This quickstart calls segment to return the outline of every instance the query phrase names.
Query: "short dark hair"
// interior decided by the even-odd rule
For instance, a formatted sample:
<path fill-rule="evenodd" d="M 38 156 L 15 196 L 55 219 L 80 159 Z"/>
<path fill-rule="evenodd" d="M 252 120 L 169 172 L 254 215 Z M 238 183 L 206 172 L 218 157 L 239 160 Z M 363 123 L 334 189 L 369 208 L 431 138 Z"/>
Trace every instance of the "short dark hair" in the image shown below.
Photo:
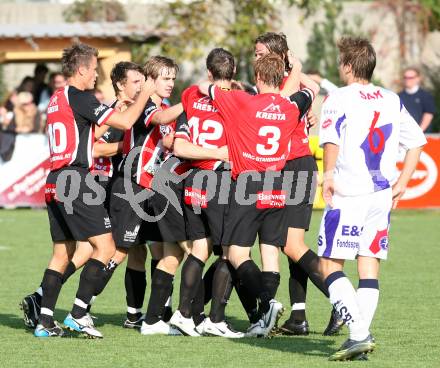
<path fill-rule="evenodd" d="M 288 57 L 288 52 L 289 50 L 287 42 L 287 36 L 283 33 L 267 32 L 262 34 L 255 39 L 255 44 L 260 43 L 265 45 L 271 53 L 276 53 L 284 62 L 286 71 L 290 71 L 290 67 Z"/>
<path fill-rule="evenodd" d="M 64 77 L 63 73 L 62 73 L 58 71 L 54 71 L 56 72 L 51 72 L 49 75 L 49 81 L 55 79 L 55 77 L 59 76 L 63 76 Z"/>
<path fill-rule="evenodd" d="M 232 80 L 235 72 L 235 61 L 233 55 L 228 51 L 222 48 L 214 48 L 208 55 L 206 61 L 206 66 L 208 70 L 209 70 L 213 77 L 214 81 L 219 80 Z"/>
<path fill-rule="evenodd" d="M 95 48 L 86 44 L 80 43 L 74 43 L 71 47 L 63 49 L 62 62 L 62 72 L 66 78 L 72 77 L 78 70 L 82 66 L 89 66 L 91 61 L 93 57 L 98 57 L 98 50 Z"/>
<path fill-rule="evenodd" d="M 120 90 L 117 85 L 117 83 L 125 84 L 127 78 L 127 73 L 129 70 L 133 70 L 143 74 L 143 70 L 141 66 L 135 63 L 131 62 L 123 61 L 115 64 L 111 71 L 110 76 L 115 94 L 119 94 Z"/>
<path fill-rule="evenodd" d="M 339 40 L 337 44 L 339 51 L 339 63 L 343 65 L 351 65 L 352 71 L 354 77 L 369 81 L 371 80 L 376 64 L 376 54 L 374 49 L 370 42 L 366 39 L 358 37 L 344 37 Z"/>
<path fill-rule="evenodd" d="M 39 63 L 35 66 L 34 71 L 34 75 L 36 75 L 42 73 L 47 73 L 49 70 L 47 66 L 43 63 Z"/>
<path fill-rule="evenodd" d="M 154 81 L 159 77 L 161 69 L 164 68 L 171 70 L 175 70 L 176 75 L 179 70 L 179 67 L 175 61 L 167 57 L 161 56 L 153 56 L 148 59 L 143 69 L 143 72 L 146 78 L 151 77 Z"/>
<path fill-rule="evenodd" d="M 276 53 L 270 53 L 263 56 L 259 59 L 254 62 L 254 70 L 256 80 L 258 78 L 266 85 L 279 88 L 282 83 L 284 76 L 284 62 Z"/>

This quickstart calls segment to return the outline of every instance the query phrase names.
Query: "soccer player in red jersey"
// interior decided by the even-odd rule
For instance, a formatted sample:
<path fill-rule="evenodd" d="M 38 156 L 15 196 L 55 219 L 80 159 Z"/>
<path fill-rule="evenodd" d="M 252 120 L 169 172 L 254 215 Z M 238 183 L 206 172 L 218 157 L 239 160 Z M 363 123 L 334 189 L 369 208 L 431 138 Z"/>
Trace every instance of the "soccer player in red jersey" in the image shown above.
<path fill-rule="evenodd" d="M 232 185 L 228 211 L 225 221 L 222 243 L 229 246 L 229 259 L 243 283 L 260 301 L 259 307 L 262 317 L 258 322 L 248 330 L 250 335 L 268 335 L 274 327 L 282 311 L 282 305 L 273 298 L 263 285 L 262 274 L 256 265 L 250 258 L 249 249 L 253 244 L 258 233 L 262 249 L 268 250 L 272 247 L 284 247 L 287 235 L 284 212 L 286 192 L 283 186 L 282 170 L 285 165 L 289 151 L 289 143 L 301 117 L 307 112 L 319 87 L 311 80 L 306 80 L 307 87 L 287 98 L 283 98 L 278 91 L 283 79 L 284 69 L 284 61 L 275 54 L 268 54 L 255 62 L 255 77 L 260 94 L 253 96 L 241 91 L 225 92 L 208 82 L 202 83 L 199 87 L 202 93 L 208 94 L 223 117 L 232 169 Z M 278 267 L 278 249 L 268 251 L 266 258 L 263 254 L 263 262 Z M 290 79 L 299 80 L 300 68 L 291 73 Z"/>
<path fill-rule="evenodd" d="M 43 292 L 41 303 L 41 313 L 34 334 L 38 337 L 63 336 L 63 329 L 53 320 L 53 311 L 62 285 L 64 272 L 75 250 L 77 240 L 88 240 L 94 249 L 82 272 L 78 290 L 73 308 L 65 322 L 70 328 L 93 337 L 102 337 L 101 333 L 95 329 L 87 314 L 87 306 L 107 273 L 107 264 L 115 250 L 110 221 L 102 202 L 98 201 L 90 203 L 90 198 L 94 196 L 89 187 L 93 179 L 88 176 L 92 161 L 92 151 L 94 140 L 94 127 L 105 124 L 126 130 L 136 121 L 153 90 L 150 82 L 145 83 L 135 103 L 122 114 L 105 105 L 100 104 L 89 90 L 93 89 L 97 75 L 97 50 L 85 44 L 76 44 L 63 51 L 62 65 L 63 73 L 69 79 L 66 88 L 57 90 L 51 98 L 47 111 L 47 131 L 49 139 L 51 170 L 48 177 L 45 192 L 54 252 L 41 284 Z"/>
<path fill-rule="evenodd" d="M 203 268 L 213 249 L 216 256 L 221 254 L 221 239 L 223 232 L 223 220 L 227 202 L 219 203 L 220 187 L 223 179 L 230 180 L 230 172 L 223 161 L 228 159 L 226 144 L 226 137 L 223 125 L 223 119 L 214 106 L 211 99 L 199 92 L 198 86 L 194 85 L 182 92 L 182 102 L 185 112 L 179 117 L 175 135 L 174 152 L 177 156 L 191 160 L 192 171 L 185 179 L 184 201 L 188 236 L 193 242 L 192 250 L 182 268 L 179 307 L 169 322 L 189 336 L 200 333 L 231 338 L 243 337 L 242 333 L 235 331 L 225 320 L 225 307 L 232 290 L 232 278 L 231 271 L 235 272 L 227 259 L 227 248 L 223 248 L 223 255 L 217 263 L 213 278 L 211 312 L 205 320 L 203 315 L 204 295 L 204 284 L 202 278 Z M 206 60 L 208 77 L 216 86 L 226 91 L 231 89 L 231 81 L 235 71 L 235 62 L 231 53 L 221 48 L 211 50 Z M 201 310 L 197 310 L 197 306 L 201 306 Z M 207 180 L 204 185 L 203 178 Z"/>
<path fill-rule="evenodd" d="M 309 127 L 308 122 L 312 118 L 310 109 L 307 118 L 303 118 L 292 136 L 290 151 L 286 165 L 285 170 L 293 174 L 292 179 L 292 191 L 298 199 L 293 198 L 294 203 L 286 206 L 288 214 L 288 237 L 283 252 L 288 256 L 290 276 L 289 281 L 289 292 L 292 309 L 289 319 L 281 326 L 280 330 L 289 335 L 308 335 L 309 328 L 305 313 L 307 286 L 308 277 L 324 295 L 328 298 L 328 291 L 318 271 L 318 265 L 319 259 L 316 253 L 305 244 L 305 231 L 308 231 L 311 219 L 314 199 L 317 182 L 316 174 L 318 170 L 314 159 L 309 148 L 308 131 Z M 285 34 L 269 32 L 261 35 L 255 40 L 255 60 L 270 52 L 277 53 L 285 62 L 285 75 L 281 88 L 281 94 L 287 95 L 294 92 L 286 83 L 287 79 L 292 67 L 292 62 Z M 336 312 L 332 311 L 330 320 L 324 334 L 329 335 L 336 334 L 343 324 Z"/>

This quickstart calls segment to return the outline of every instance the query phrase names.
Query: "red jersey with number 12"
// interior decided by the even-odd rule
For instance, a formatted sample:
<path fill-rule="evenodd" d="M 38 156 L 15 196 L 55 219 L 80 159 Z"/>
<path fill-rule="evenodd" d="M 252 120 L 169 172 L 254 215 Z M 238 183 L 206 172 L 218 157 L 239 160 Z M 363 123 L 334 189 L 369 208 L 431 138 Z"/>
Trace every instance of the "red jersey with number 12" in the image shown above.
<path fill-rule="evenodd" d="M 188 120 L 185 127 L 178 126 L 176 129 L 175 137 L 184 139 L 196 145 L 206 148 L 215 149 L 226 145 L 226 137 L 223 124 L 223 119 L 214 106 L 212 100 L 207 96 L 200 93 L 197 86 L 191 86 L 182 93 L 181 101 Z M 214 170 L 223 162 L 216 160 L 192 160 L 191 166 L 206 170 Z"/>

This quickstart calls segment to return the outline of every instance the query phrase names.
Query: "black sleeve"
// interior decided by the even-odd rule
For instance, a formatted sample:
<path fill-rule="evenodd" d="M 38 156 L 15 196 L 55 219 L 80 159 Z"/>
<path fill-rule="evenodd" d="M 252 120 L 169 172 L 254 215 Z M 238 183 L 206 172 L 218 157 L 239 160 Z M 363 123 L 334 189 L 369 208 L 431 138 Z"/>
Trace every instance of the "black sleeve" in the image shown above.
<path fill-rule="evenodd" d="M 124 136 L 124 132 L 122 130 L 114 128 L 115 127 L 111 127 L 101 136 L 100 140 L 106 143 L 114 143 L 122 141 Z"/>
<path fill-rule="evenodd" d="M 289 97 L 290 102 L 296 104 L 300 113 L 300 118 L 302 118 L 307 112 L 310 108 L 313 101 L 314 95 L 313 97 L 313 92 L 306 88 L 304 88 Z"/>
<path fill-rule="evenodd" d="M 100 103 L 93 94 L 87 91 L 78 91 L 77 93 L 73 93 L 69 94 L 69 103 L 72 109 L 76 113 L 80 115 L 86 120 L 99 126 L 105 123 L 109 117 L 114 111 L 111 107 Z"/>
<path fill-rule="evenodd" d="M 187 120 L 187 116 L 185 111 L 183 111 L 179 116 L 177 119 L 176 123 L 175 136 L 177 138 L 184 138 L 188 140 L 190 140 L 190 130 L 189 125 Z"/>

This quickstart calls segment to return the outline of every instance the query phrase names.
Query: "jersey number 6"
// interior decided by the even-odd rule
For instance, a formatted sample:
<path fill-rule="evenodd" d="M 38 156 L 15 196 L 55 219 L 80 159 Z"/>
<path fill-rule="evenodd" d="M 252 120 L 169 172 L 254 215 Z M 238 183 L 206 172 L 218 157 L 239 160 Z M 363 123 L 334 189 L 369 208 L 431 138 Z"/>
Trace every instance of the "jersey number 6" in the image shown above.
<path fill-rule="evenodd" d="M 374 117 L 370 127 L 368 138 L 369 145 L 371 150 L 374 154 L 377 154 L 382 151 L 385 141 L 385 139 L 384 134 L 380 128 L 376 128 L 375 125 L 377 124 L 380 114 L 380 112 L 375 111 L 374 113 Z M 379 141 L 377 146 L 375 145 L 374 140 L 374 134 L 377 134 L 379 137 Z"/>

